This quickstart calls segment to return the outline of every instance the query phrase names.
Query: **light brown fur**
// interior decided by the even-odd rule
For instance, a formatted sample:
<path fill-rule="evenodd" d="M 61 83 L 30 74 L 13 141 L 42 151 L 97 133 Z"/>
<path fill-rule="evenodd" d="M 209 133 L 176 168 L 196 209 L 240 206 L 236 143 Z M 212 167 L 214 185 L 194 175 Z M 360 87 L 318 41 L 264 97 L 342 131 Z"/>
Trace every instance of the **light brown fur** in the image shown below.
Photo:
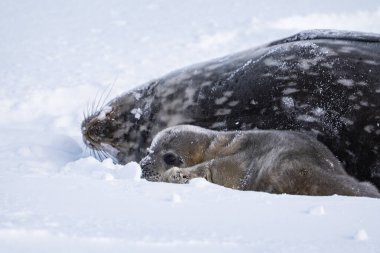
<path fill-rule="evenodd" d="M 208 130 L 199 127 L 183 125 L 169 128 L 159 133 L 153 141 L 150 154 L 141 161 L 144 176 L 147 180 L 177 183 L 186 183 L 193 178 L 202 177 L 211 182 L 227 187 L 240 190 L 247 190 L 306 195 L 331 195 L 335 194 L 355 196 L 380 197 L 378 190 L 370 183 L 358 181 L 346 173 L 341 164 L 326 146 L 309 136 L 298 132 L 286 131 L 261 131 L 257 130 L 230 132 L 220 132 Z"/>

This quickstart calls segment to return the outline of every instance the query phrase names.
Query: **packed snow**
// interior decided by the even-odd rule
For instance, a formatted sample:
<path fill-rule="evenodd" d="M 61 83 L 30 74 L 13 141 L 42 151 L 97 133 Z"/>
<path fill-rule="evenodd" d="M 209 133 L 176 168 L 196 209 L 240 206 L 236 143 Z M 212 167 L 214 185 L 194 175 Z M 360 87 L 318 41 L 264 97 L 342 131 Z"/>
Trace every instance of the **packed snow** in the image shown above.
<path fill-rule="evenodd" d="M 286 0 L 268 1 L 235 0 L 231 1 L 209 0 L 178 1 L 172 0 L 107 1 L 93 0 L 71 1 L 63 0 L 52 1 L 2 0 L 0 4 L 0 227 L 0 252 L 224 252 L 380 252 L 380 201 L 376 199 L 335 196 L 321 197 L 279 195 L 257 192 L 241 192 L 212 184 L 202 179 L 195 179 L 186 185 L 148 182 L 140 178 L 141 170 L 136 162 L 118 166 L 108 159 L 101 162 L 92 157 L 82 142 L 80 126 L 83 116 L 96 98 L 113 86 L 109 99 L 152 79 L 180 67 L 242 50 L 290 35 L 303 29 L 328 28 L 380 33 L 380 4 L 377 0 L 369 1 Z M 293 101 L 284 101 L 290 108 Z M 134 115 L 139 118 L 139 110 Z"/>

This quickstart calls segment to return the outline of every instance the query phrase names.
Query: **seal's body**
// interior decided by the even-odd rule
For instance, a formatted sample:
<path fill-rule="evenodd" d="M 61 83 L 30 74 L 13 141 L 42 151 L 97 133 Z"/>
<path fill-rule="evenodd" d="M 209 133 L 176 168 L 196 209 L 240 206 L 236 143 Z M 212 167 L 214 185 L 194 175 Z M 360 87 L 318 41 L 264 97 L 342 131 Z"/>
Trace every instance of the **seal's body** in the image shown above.
<path fill-rule="evenodd" d="M 155 134 L 168 127 L 181 124 L 189 124 L 215 130 L 240 130 L 263 129 L 292 130 L 305 132 L 313 136 L 326 145 L 343 164 L 349 174 L 360 180 L 368 180 L 380 186 L 380 35 L 325 30 L 306 32 L 257 48 L 176 71 L 114 99 L 103 109 L 84 120 L 82 128 L 85 144 L 96 150 L 101 150 L 110 154 L 120 163 L 141 159 Z"/>
<path fill-rule="evenodd" d="M 340 163 L 327 147 L 312 137 L 302 133 L 291 131 L 265 130 L 238 131 L 232 132 L 221 132 L 213 131 L 194 126 L 180 125 L 161 131 L 154 139 L 150 148 L 150 153 L 141 162 L 143 177 L 151 181 L 160 181 L 176 183 L 187 183 L 191 178 L 202 177 L 209 181 L 223 186 L 235 189 L 306 195 L 329 195 L 336 194 L 354 196 L 380 197 L 379 191 L 370 183 L 360 182 L 347 174 Z"/>

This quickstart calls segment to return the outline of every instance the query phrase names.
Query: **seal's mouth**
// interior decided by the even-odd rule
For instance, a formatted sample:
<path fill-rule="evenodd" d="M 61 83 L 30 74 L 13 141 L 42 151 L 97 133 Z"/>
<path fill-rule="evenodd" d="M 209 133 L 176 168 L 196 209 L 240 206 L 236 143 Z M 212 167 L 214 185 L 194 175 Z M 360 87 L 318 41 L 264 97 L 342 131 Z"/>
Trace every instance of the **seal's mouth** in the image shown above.
<path fill-rule="evenodd" d="M 86 146 L 92 149 L 100 149 L 101 147 L 101 141 L 100 141 L 93 137 L 85 130 L 84 129 L 83 138 L 83 142 L 84 142 Z"/>

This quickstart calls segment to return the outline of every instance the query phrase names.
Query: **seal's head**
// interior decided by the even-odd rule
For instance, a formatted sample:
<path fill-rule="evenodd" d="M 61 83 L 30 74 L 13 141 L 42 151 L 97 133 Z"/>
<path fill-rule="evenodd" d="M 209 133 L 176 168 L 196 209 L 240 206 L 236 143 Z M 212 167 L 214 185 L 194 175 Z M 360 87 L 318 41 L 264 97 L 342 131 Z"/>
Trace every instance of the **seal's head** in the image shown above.
<path fill-rule="evenodd" d="M 99 110 L 89 116 L 85 116 L 81 126 L 83 140 L 87 147 L 92 151 L 94 156 L 101 160 L 109 157 L 113 158 L 116 162 L 125 163 L 134 159 L 139 159 L 134 156 L 134 152 L 139 151 L 140 142 L 143 142 L 144 132 L 143 125 L 144 119 L 144 108 L 138 100 L 138 96 L 134 93 L 128 93 L 111 101 Z"/>
<path fill-rule="evenodd" d="M 82 123 L 81 127 L 83 138 L 84 143 L 93 151 L 95 156 L 102 160 L 106 157 L 116 155 L 113 153 L 111 153 L 113 146 L 117 146 L 117 144 L 114 137 L 116 132 L 120 125 L 116 119 L 117 113 L 117 108 L 108 106 L 106 106 L 101 110 L 89 116 L 85 117 Z"/>
<path fill-rule="evenodd" d="M 149 149 L 148 150 L 148 155 L 141 160 L 140 164 L 142 168 L 142 177 L 150 181 L 161 181 L 161 178 L 165 171 L 173 167 L 189 167 L 200 163 L 204 161 L 206 148 L 209 147 L 211 140 L 210 136 L 213 135 L 213 131 L 199 127 L 190 125 L 180 125 L 172 127 L 163 130 L 155 136 Z"/>

